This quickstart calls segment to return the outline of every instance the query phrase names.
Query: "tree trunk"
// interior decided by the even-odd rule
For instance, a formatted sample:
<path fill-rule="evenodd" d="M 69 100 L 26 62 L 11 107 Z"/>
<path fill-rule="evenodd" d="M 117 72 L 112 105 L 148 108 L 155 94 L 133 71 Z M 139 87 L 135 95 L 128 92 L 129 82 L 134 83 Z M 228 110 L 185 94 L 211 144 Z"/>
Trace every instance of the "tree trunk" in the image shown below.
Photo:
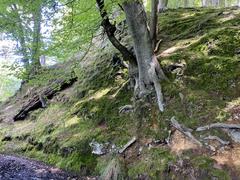
<path fill-rule="evenodd" d="M 150 29 L 150 34 L 152 42 L 152 49 L 154 50 L 155 48 L 157 36 L 157 27 L 158 17 L 157 12 L 158 0 L 152 0 L 151 3 L 151 14 Z"/>
<path fill-rule="evenodd" d="M 207 0 L 201 0 L 202 3 L 202 7 L 207 7 Z"/>
<path fill-rule="evenodd" d="M 134 56 L 126 47 L 121 44 L 115 36 L 114 34 L 116 30 L 116 27 L 112 24 L 111 24 L 104 6 L 104 0 L 96 0 L 98 8 L 99 8 L 100 14 L 102 19 L 102 23 L 101 24 L 103 27 L 108 37 L 108 38 L 114 47 L 119 50 L 122 55 L 124 59 L 125 60 L 130 62 L 133 63 L 137 64 Z"/>
<path fill-rule="evenodd" d="M 17 19 L 17 24 L 19 32 L 17 33 L 18 35 L 17 40 L 18 38 L 21 47 L 20 48 L 20 52 L 23 57 L 22 61 L 24 65 L 25 68 L 27 69 L 29 65 L 29 60 L 27 50 L 26 42 L 24 36 L 25 38 L 22 22 L 22 20 L 19 14 L 18 9 L 16 5 L 17 4 L 13 4 L 11 7 L 12 11 L 14 11 Z"/>
<path fill-rule="evenodd" d="M 41 4 L 37 4 L 36 6 L 36 10 L 34 7 L 33 18 L 34 25 L 33 28 L 33 39 L 31 53 L 31 59 L 32 63 L 31 72 L 29 73 L 33 74 L 37 73 L 38 70 L 41 66 L 39 59 L 40 55 L 41 41 L 41 27 L 42 13 L 42 9 Z"/>
<path fill-rule="evenodd" d="M 189 1 L 188 0 L 184 0 L 184 8 L 188 7 L 189 5 Z"/>
<path fill-rule="evenodd" d="M 219 6 L 219 0 L 212 0 L 211 4 L 213 4 L 211 5 L 215 7 Z"/>
<path fill-rule="evenodd" d="M 115 36 L 114 34 L 116 30 L 116 28 L 110 21 L 106 9 L 105 11 L 104 0 L 96 0 L 97 5 L 100 12 L 100 15 L 102 19 L 102 23 L 101 24 L 103 27 L 107 35 L 109 40 L 115 48 L 119 50 L 119 51 L 122 55 L 124 60 L 129 62 L 129 68 L 128 66 L 129 72 L 129 76 L 131 84 L 131 86 L 135 88 L 134 92 L 137 92 L 138 90 L 138 72 L 137 61 L 133 53 L 132 53 L 124 46 L 123 46 Z"/>
<path fill-rule="evenodd" d="M 159 0 L 158 5 L 158 12 L 162 12 L 162 11 L 166 10 L 168 2 L 168 0 Z"/>
<path fill-rule="evenodd" d="M 134 49 L 136 54 L 138 66 L 139 78 L 138 83 L 139 81 L 139 98 L 143 97 L 149 94 L 153 86 L 157 95 L 158 103 L 160 111 L 164 111 L 163 104 L 163 98 L 161 88 L 159 81 L 159 75 L 161 76 L 162 71 L 154 53 L 153 54 L 152 42 L 150 34 L 147 23 L 147 16 L 143 6 L 141 2 L 135 1 L 125 1 L 123 4 L 123 8 L 125 12 L 129 30 L 132 36 L 134 43 Z"/>

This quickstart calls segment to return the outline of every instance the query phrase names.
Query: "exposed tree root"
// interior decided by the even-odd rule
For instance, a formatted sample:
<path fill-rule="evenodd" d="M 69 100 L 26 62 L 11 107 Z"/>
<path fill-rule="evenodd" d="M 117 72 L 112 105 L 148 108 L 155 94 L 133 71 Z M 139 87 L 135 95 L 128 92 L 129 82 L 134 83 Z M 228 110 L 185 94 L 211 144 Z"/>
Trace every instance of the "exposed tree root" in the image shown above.
<path fill-rule="evenodd" d="M 206 126 L 202 126 L 197 128 L 196 131 L 203 131 L 208 130 L 212 128 L 217 128 L 232 129 L 240 129 L 240 125 L 236 124 L 232 124 L 220 123 L 214 123 Z"/>
<path fill-rule="evenodd" d="M 229 145 L 231 143 L 229 141 L 225 141 L 220 138 L 216 136 L 211 136 L 210 134 L 210 136 L 203 138 L 206 140 L 216 140 L 217 141 L 221 144 L 225 146 L 225 145 Z"/>
<path fill-rule="evenodd" d="M 178 122 L 175 118 L 176 117 L 172 117 L 171 119 L 171 123 L 173 127 L 174 127 L 190 139 L 191 141 L 200 146 L 202 146 L 202 143 L 194 137 L 191 133 L 192 130 L 185 127 Z"/>

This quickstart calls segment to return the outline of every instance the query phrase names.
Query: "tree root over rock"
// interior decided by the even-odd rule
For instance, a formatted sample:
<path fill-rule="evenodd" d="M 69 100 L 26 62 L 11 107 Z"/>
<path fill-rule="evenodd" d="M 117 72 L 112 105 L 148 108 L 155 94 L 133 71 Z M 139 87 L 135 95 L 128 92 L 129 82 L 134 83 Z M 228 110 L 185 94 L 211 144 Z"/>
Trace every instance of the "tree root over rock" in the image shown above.
<path fill-rule="evenodd" d="M 176 117 L 172 117 L 171 119 L 171 123 L 173 127 L 174 127 L 182 133 L 191 140 L 191 141 L 200 146 L 202 146 L 202 143 L 193 136 L 191 132 L 192 132 L 192 130 L 188 128 L 187 128 L 184 126 L 180 124 L 179 123 L 175 118 Z"/>

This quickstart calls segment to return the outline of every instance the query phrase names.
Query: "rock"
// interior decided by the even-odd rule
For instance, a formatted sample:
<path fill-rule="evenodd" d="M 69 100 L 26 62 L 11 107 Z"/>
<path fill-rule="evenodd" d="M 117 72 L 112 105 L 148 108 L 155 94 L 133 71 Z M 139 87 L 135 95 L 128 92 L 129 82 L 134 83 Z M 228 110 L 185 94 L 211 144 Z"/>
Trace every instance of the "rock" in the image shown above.
<path fill-rule="evenodd" d="M 38 88 L 32 89 L 30 89 L 25 95 L 21 95 L 21 93 L 18 94 L 15 101 L 11 101 L 4 103 L 0 111 L 0 122 L 2 121 L 7 122 L 11 122 L 19 120 L 23 120 L 28 116 L 29 112 L 42 108 L 42 101 L 41 103 L 42 98 L 39 97 L 39 93 L 40 94 L 45 97 L 45 98 L 50 99 L 55 96 L 58 92 L 65 89 L 70 86 L 76 81 L 77 81 L 77 77 L 73 76 L 68 79 L 57 79 L 50 83 L 44 87 L 37 89 Z"/>
<path fill-rule="evenodd" d="M 237 143 L 240 143 L 240 131 L 236 129 L 231 129 L 227 131 L 229 136 L 230 136 L 233 141 Z"/>
<path fill-rule="evenodd" d="M 99 155 L 103 155 L 107 153 L 107 149 L 106 145 L 108 144 L 105 144 L 99 143 L 94 140 L 89 144 L 92 149 L 92 154 Z"/>

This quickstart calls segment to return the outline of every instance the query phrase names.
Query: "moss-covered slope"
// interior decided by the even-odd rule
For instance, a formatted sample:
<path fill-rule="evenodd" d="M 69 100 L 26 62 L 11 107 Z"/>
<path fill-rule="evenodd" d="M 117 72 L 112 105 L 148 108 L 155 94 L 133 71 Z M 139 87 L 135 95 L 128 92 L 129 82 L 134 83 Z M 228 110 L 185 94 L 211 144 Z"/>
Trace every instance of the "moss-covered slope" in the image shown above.
<path fill-rule="evenodd" d="M 171 82 L 163 82 L 163 90 L 165 98 L 166 108 L 165 113 L 159 113 L 156 108 L 152 107 L 148 118 L 140 127 L 136 114 L 119 114 L 119 107 L 132 103 L 132 92 L 128 87 L 127 69 L 116 66 L 111 59 L 117 52 L 112 46 L 105 42 L 104 47 L 94 46 L 83 60 L 79 63 L 71 65 L 78 80 L 72 86 L 60 92 L 49 101 L 47 107 L 31 112 L 25 121 L 16 122 L 11 124 L 0 123 L 0 137 L 5 140 L 0 142 L 0 152 L 5 153 L 15 153 L 35 158 L 84 175 L 100 175 L 116 155 L 111 153 L 103 156 L 92 155 L 89 143 L 93 140 L 102 143 L 110 143 L 120 147 L 137 135 L 141 138 L 122 156 L 117 157 L 122 161 L 130 179 L 149 177 L 154 180 L 160 177 L 166 177 L 174 179 L 178 177 L 189 178 L 193 176 L 199 179 L 206 178 L 230 179 L 236 173 L 233 167 L 224 168 L 216 162 L 208 152 L 190 150 L 177 155 L 168 146 L 161 144 L 150 145 L 157 140 L 163 141 L 168 136 L 170 119 L 173 115 L 182 123 L 188 127 L 194 129 L 201 125 L 216 122 L 223 122 L 229 120 L 234 115 L 232 109 L 240 106 L 240 21 L 240 9 L 181 9 L 179 10 L 169 10 L 161 14 L 159 18 L 159 37 L 162 41 L 158 55 L 160 61 Z M 214 130 L 212 133 L 226 140 L 226 135 L 219 131 Z M 11 137 L 7 141 L 5 137 Z M 36 80 L 42 77 L 41 74 Z M 176 64 L 181 66 L 176 68 Z M 200 133 L 195 135 L 199 137 Z"/>

